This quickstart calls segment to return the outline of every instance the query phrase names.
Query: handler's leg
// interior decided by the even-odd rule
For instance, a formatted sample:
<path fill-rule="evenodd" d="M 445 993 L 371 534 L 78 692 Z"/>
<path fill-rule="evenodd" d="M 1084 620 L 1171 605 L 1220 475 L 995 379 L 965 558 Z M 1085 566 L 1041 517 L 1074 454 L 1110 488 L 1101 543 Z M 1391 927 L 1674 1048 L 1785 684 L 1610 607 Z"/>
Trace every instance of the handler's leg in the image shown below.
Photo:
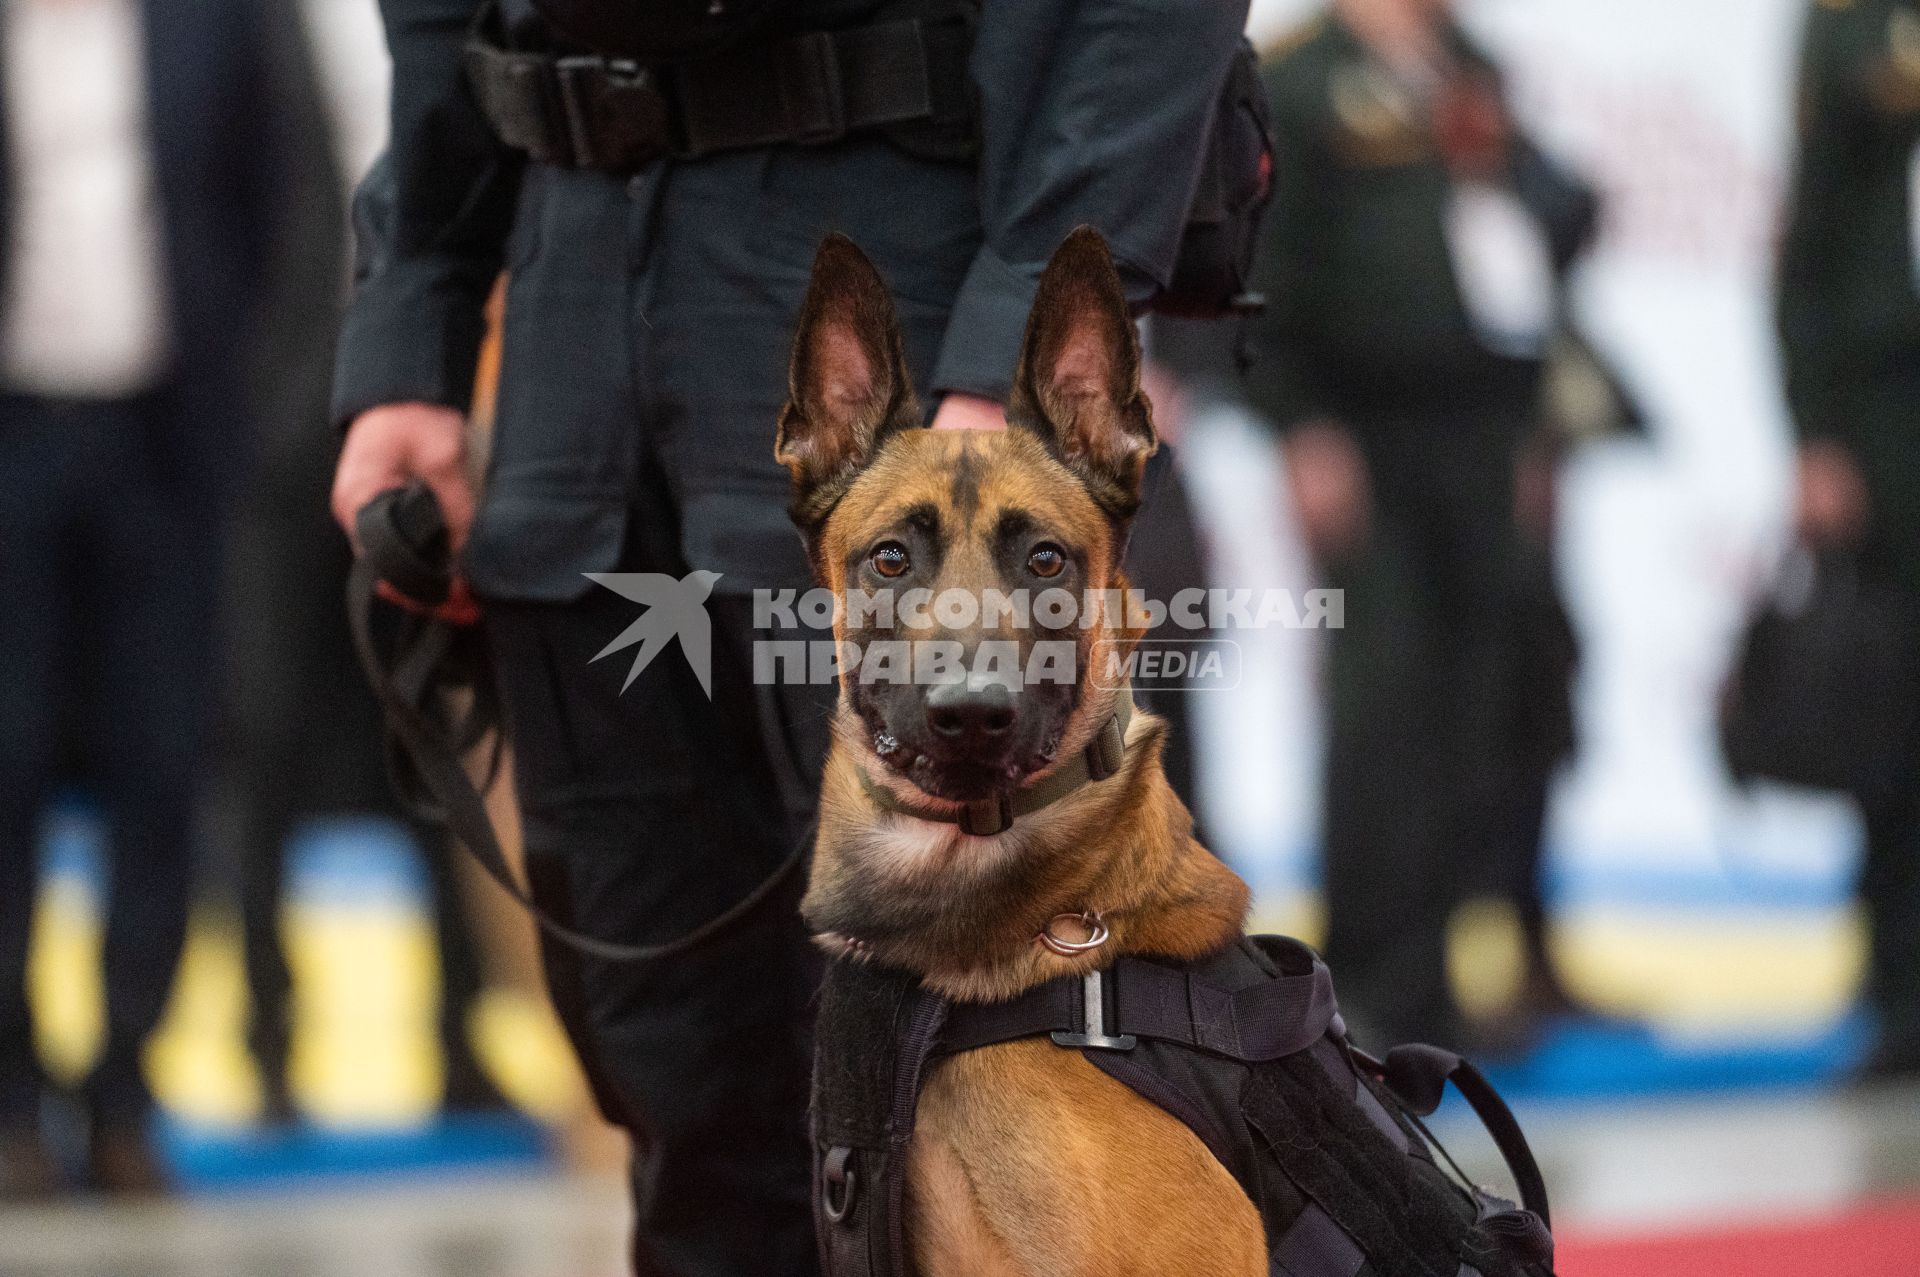
<path fill-rule="evenodd" d="M 672 939 L 720 913 L 751 890 L 787 852 L 798 835 L 782 806 L 780 776 L 763 746 L 755 690 L 739 658 L 739 610 L 714 606 L 713 700 L 702 691 L 677 643 L 660 652 L 622 692 L 638 648 L 592 658 L 642 613 L 638 605 L 598 588 L 573 604 L 496 604 L 488 616 L 514 747 L 530 874 L 536 895 L 551 912 L 591 934 L 638 944 Z M 585 958 L 550 940 L 544 944 L 549 983 L 604 1113 L 635 1134 L 636 1270 L 687 1277 L 811 1273 L 813 1265 L 804 1116 L 809 1060 L 803 1025 L 813 966 L 795 909 L 802 880 L 799 875 L 742 927 L 686 956 L 638 967 Z M 630 541 L 626 570 L 683 573 L 678 565 L 649 554 L 642 534 Z"/>

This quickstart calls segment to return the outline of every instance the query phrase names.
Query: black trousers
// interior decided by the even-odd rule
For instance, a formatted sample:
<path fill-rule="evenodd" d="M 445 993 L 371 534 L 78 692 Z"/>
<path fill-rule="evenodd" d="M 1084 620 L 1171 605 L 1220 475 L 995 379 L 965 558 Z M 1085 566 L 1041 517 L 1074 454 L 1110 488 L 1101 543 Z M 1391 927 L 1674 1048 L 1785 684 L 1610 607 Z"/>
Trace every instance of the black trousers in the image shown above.
<path fill-rule="evenodd" d="M 1462 893 L 1512 820 L 1512 726 L 1517 690 L 1509 618 L 1516 588 L 1518 539 L 1513 514 L 1513 460 L 1520 426 L 1513 414 L 1462 413 L 1354 421 L 1370 469 L 1374 517 L 1368 545 L 1344 563 L 1327 565 L 1334 585 L 1345 590 L 1344 628 L 1332 637 L 1323 838 L 1329 962 L 1341 975 L 1343 1001 L 1376 1047 L 1416 1040 L 1458 1044 L 1457 1011 L 1445 973 L 1447 922 Z"/>
<path fill-rule="evenodd" d="M 35 898 L 37 825 L 68 758 L 76 759 L 107 817 L 111 872 L 105 932 L 106 1031 L 103 1055 L 86 1087 L 97 1118 L 114 1122 L 143 1120 L 151 1102 L 140 1068 L 140 1048 L 164 1010 L 185 936 L 196 803 L 212 688 L 219 519 L 210 487 L 185 459 L 186 423 L 163 396 L 128 402 L 54 402 L 11 396 L 0 399 L 0 661 L 0 886 L 0 1124 L 30 1121 L 39 1091 L 24 984 L 30 912 Z"/>
<path fill-rule="evenodd" d="M 632 673 L 637 647 L 594 659 L 643 609 L 609 590 L 566 604 L 489 602 L 486 617 L 514 753 L 530 883 L 541 905 L 562 922 L 597 936 L 640 944 L 671 940 L 722 912 L 764 879 L 808 829 L 835 688 L 755 685 L 751 599 L 732 595 L 708 599 L 712 631 L 710 700 L 677 643 Z M 716 942 L 672 960 L 640 966 L 595 960 L 543 936 L 543 953 L 550 990 L 603 1113 L 634 1136 L 635 1268 L 641 1275 L 805 1274 L 814 1270 L 805 1112 L 810 1067 L 809 1002 L 820 970 L 796 912 L 804 875 L 798 874 L 748 921 Z M 621 570 L 686 575 L 662 491 L 633 518 Z"/>
<path fill-rule="evenodd" d="M 1564 995 L 1550 949 L 1543 878 L 1546 818 L 1555 774 L 1577 747 L 1572 694 L 1580 660 L 1580 643 L 1557 582 L 1552 541 L 1524 533 L 1517 545 L 1512 594 L 1503 608 L 1502 659 L 1508 691 L 1501 753 L 1489 763 L 1498 768 L 1507 790 L 1480 862 L 1469 867 L 1468 891 L 1508 902 L 1517 914 L 1526 980 L 1533 984 L 1533 995 Z"/>

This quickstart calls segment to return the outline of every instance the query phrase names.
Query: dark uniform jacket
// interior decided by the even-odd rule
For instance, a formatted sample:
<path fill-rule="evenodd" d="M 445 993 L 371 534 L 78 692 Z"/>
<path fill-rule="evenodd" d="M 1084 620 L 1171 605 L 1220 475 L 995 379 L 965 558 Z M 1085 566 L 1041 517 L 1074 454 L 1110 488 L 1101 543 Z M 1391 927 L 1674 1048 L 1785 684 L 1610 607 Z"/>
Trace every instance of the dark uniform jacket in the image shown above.
<path fill-rule="evenodd" d="M 930 161 L 902 165 L 877 158 L 852 182 L 850 167 L 827 178 L 834 153 L 866 163 L 863 138 L 794 152 L 776 165 L 812 218 L 845 225 L 833 209 L 897 208 L 896 224 L 923 242 L 940 278 L 901 279 L 913 262 L 876 257 L 910 305 L 945 314 L 944 334 L 924 352 L 923 389 L 1006 396 L 1037 277 L 1054 248 L 1074 225 L 1092 222 L 1107 234 L 1129 291 L 1142 301 L 1169 277 L 1201 159 L 1201 142 L 1245 18 L 1240 0 L 1168 0 L 1150 7 L 1111 0 L 985 0 L 971 66 L 980 109 L 977 173 Z M 461 45 L 480 0 L 381 0 L 395 62 L 391 149 L 357 201 L 358 286 L 342 339 L 333 407 L 340 422 L 380 403 L 416 400 L 466 407 L 482 333 L 482 307 L 516 231 L 516 201 L 538 168 L 494 140 L 462 78 Z M 764 573 L 786 481 L 770 458 L 774 403 L 764 422 L 703 424 L 709 438 L 666 457 L 670 482 L 697 505 L 688 516 L 688 560 L 729 574 L 725 589 Z M 528 514 L 510 537 L 482 511 L 476 583 L 491 592 L 558 598 L 582 572 L 612 567 L 615 537 L 582 506 L 565 533 Z M 519 380 L 518 402 L 577 395 L 582 372 L 558 358 L 513 358 L 510 332 L 507 380 Z M 788 30 L 874 20 L 878 0 L 798 0 L 774 7 L 772 21 Z M 594 472 L 590 450 L 610 455 L 595 473 L 615 474 L 633 464 L 615 455 L 637 427 L 625 422 L 541 461 L 548 472 Z M 788 253 L 763 236 L 758 267 L 740 254 L 720 269 L 774 271 L 777 297 L 801 278 L 812 241 Z M 758 234 L 769 190 L 741 179 L 738 239 Z M 723 189 L 741 163 L 724 155 L 667 166 L 703 172 L 690 183 Z M 509 472 L 497 466 L 486 502 L 525 511 L 548 498 L 510 488 Z M 565 174 L 542 180 L 550 227 L 556 202 L 579 198 L 584 184 Z M 755 386 L 765 373 L 757 314 L 752 344 L 737 355 Z M 675 340 L 670 311 L 650 320 L 660 341 Z M 732 508 L 712 514 L 706 488 L 735 498 Z M 592 250 L 550 242 L 547 256 Z M 500 431 L 522 431 L 531 423 L 501 418 Z M 729 533 L 728 522 L 753 525 L 752 535 Z M 524 547 L 506 564 L 508 538 Z M 559 289 L 526 304 L 545 306 Z"/>
<path fill-rule="evenodd" d="M 1787 396 L 1796 428 L 1802 439 L 1831 438 L 1846 444 L 1866 480 L 1870 510 L 1862 570 L 1920 592 L 1920 220 L 1920 3 L 1915 0 L 1815 0 L 1806 29 L 1799 97 L 1799 151 L 1782 245 L 1777 300 Z"/>
<path fill-rule="evenodd" d="M 1442 408 L 1472 408 L 1474 398 L 1528 402 L 1539 360 L 1495 351 L 1475 332 L 1447 238 L 1446 217 L 1455 182 L 1428 111 L 1401 88 L 1354 33 L 1334 16 L 1322 16 L 1304 28 L 1270 58 L 1265 71 L 1277 143 L 1272 202 L 1263 227 L 1257 285 L 1270 304 L 1249 330 L 1254 361 L 1248 390 L 1256 408 L 1281 427 L 1323 415 L 1346 418 L 1415 401 Z M 1556 271 L 1566 270 L 1592 234 L 1598 206 L 1590 192 L 1534 148 L 1509 122 L 1508 185 L 1543 230 Z M 1450 34 L 1455 59 L 1497 87 L 1498 72 L 1457 30 Z"/>

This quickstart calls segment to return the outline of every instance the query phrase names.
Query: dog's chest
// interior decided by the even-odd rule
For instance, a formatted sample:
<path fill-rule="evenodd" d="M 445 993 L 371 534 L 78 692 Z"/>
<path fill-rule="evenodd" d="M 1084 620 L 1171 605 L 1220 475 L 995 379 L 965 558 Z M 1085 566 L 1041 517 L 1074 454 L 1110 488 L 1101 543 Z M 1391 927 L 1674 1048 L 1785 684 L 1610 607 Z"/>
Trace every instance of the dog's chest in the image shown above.
<path fill-rule="evenodd" d="M 976 1050 L 937 1062 L 922 1089 L 907 1169 L 906 1222 L 919 1277 L 1051 1277 L 1056 1274 L 1248 1277 L 1267 1272 L 1263 1229 L 1257 1212 L 1238 1184 L 1186 1125 L 1070 1051 L 1043 1040 L 1022 1040 Z"/>

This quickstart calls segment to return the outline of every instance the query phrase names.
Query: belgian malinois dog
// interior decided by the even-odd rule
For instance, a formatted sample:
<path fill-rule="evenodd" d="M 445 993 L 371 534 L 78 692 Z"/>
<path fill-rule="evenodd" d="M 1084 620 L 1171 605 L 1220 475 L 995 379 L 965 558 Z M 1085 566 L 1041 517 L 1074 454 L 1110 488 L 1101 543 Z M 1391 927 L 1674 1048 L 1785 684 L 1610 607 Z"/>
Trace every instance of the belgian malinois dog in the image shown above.
<path fill-rule="evenodd" d="M 851 241 L 833 237 L 819 251 L 798 332 L 775 454 L 793 476 L 793 514 L 807 539 L 816 580 L 844 599 L 851 591 L 1065 591 L 1090 605 L 1052 630 L 1037 608 L 1022 628 L 982 607 L 971 625 L 840 610 L 835 638 L 863 645 L 894 639 L 947 641 L 970 657 L 991 642 L 1012 648 L 1021 670 L 1039 642 L 1073 645 L 1073 677 L 1008 684 L 969 673 L 933 682 L 860 678 L 843 669 L 805 918 L 829 953 L 855 953 L 919 975 L 926 986 L 956 1001 L 994 1001 L 1133 952 L 1184 960 L 1216 952 L 1241 934 L 1249 890 L 1193 838 L 1191 816 L 1164 779 L 1160 756 L 1165 724 L 1144 712 L 1127 715 L 1118 769 L 982 836 L 953 821 L 964 808 L 1008 803 L 1068 766 L 1115 717 L 1123 691 L 1097 677 L 1096 651 L 1128 653 L 1143 632 L 1105 592 L 1126 589 L 1122 560 L 1147 458 L 1157 446 L 1133 321 L 1103 240 L 1088 228 L 1067 239 L 1043 273 L 1002 431 L 928 431 L 914 396 L 887 286 Z M 944 1058 L 924 1085 L 908 1163 L 908 1242 L 921 1277 L 1254 1277 L 1269 1270 L 1261 1220 L 1244 1191 L 1188 1126 L 1070 1051 L 1030 1038 Z M 1107 943 L 1081 953 L 1073 945 L 1103 928 Z"/>

